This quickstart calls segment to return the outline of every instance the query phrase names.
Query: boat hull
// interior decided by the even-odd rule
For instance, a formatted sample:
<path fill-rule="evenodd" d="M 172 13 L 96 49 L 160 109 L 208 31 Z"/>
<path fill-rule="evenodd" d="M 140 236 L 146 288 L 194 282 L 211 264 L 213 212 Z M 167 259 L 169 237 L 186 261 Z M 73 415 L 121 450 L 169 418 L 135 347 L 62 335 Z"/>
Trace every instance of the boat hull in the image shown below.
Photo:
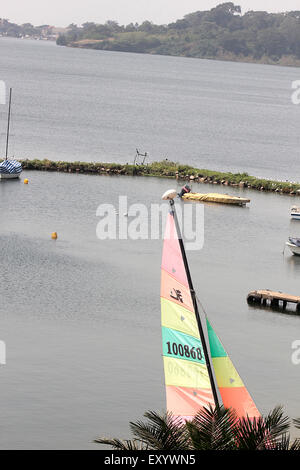
<path fill-rule="evenodd" d="M 292 206 L 290 211 L 291 217 L 292 219 L 296 220 L 300 220 L 300 207 L 299 207 L 295 205 L 293 206 Z"/>
<path fill-rule="evenodd" d="M 1 174 L 0 172 L 0 179 L 16 179 L 20 177 L 20 173 L 18 174 L 3 174 L 5 173 Z"/>
<path fill-rule="evenodd" d="M 286 245 L 294 255 L 299 256 L 300 256 L 300 247 L 289 242 L 287 242 Z"/>
<path fill-rule="evenodd" d="M 250 202 L 250 200 L 248 199 L 235 196 L 231 196 L 226 194 L 212 193 L 205 194 L 197 193 L 187 193 L 181 198 L 184 200 L 189 200 L 207 202 L 236 205 L 243 206 Z"/>

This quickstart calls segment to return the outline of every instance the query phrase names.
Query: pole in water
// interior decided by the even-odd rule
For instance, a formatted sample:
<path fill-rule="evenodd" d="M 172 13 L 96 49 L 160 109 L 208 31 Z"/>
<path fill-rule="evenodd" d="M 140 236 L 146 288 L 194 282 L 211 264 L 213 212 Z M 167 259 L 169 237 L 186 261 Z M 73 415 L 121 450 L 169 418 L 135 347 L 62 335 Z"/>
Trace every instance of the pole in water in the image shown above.
<path fill-rule="evenodd" d="M 179 243 L 187 276 L 190 291 L 193 303 L 198 328 L 205 358 L 214 400 L 216 408 L 219 408 L 219 401 L 217 392 L 217 388 L 215 382 L 213 373 L 209 354 L 203 329 L 201 319 L 199 313 L 196 297 L 190 273 L 187 259 L 183 242 L 179 225 L 174 205 L 174 201 L 171 194 L 169 198 L 170 207 L 173 215 Z"/>
<path fill-rule="evenodd" d="M 9 137 L 10 124 L 11 110 L 11 104 L 12 92 L 12 88 L 10 88 L 9 99 L 9 106 L 8 115 L 7 132 L 6 145 L 6 149 L 5 160 L 7 160 L 8 156 Z"/>

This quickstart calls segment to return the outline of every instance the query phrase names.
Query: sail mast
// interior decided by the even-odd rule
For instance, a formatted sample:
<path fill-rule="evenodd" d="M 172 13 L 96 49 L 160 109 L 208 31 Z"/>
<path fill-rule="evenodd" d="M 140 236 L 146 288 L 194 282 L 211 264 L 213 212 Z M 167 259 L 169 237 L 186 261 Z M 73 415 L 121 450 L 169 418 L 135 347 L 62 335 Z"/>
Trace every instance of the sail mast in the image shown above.
<path fill-rule="evenodd" d="M 219 407 L 219 401 L 215 382 L 214 377 L 212 370 L 210 358 L 202 325 L 199 313 L 196 297 L 191 277 L 187 259 L 183 242 L 175 208 L 174 202 L 173 198 L 169 200 L 172 214 L 173 215 L 178 238 L 178 240 L 183 260 L 185 268 L 190 291 L 194 308 L 199 332 L 203 348 L 206 363 L 212 390 L 214 401 L 217 408 Z"/>
<path fill-rule="evenodd" d="M 8 157 L 8 153 L 9 137 L 10 123 L 11 111 L 11 104 L 12 92 L 12 88 L 10 88 L 9 99 L 9 104 L 8 117 L 7 130 L 6 147 L 5 159 L 6 161 Z"/>

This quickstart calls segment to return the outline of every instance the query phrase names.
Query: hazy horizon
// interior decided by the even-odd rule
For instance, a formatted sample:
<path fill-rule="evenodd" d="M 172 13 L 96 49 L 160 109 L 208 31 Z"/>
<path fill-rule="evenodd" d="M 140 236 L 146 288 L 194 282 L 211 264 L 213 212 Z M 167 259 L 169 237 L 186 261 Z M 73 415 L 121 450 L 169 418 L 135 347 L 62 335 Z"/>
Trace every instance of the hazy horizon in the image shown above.
<path fill-rule="evenodd" d="M 87 0 L 83 3 L 78 1 L 64 0 L 46 0 L 42 1 L 34 0 L 25 0 L 20 9 L 20 0 L 10 0 L 10 2 L 2 6 L 0 16 L 18 24 L 29 23 L 36 25 L 47 24 L 59 27 L 64 27 L 74 23 L 79 25 L 87 21 L 91 21 L 97 23 L 104 23 L 109 20 L 114 20 L 121 24 L 138 23 L 148 20 L 158 24 L 166 24 L 181 18 L 186 14 L 201 10 L 208 10 L 225 1 L 207 0 L 187 0 L 183 3 L 177 0 L 153 0 L 150 2 L 147 0 L 131 0 L 130 3 L 122 0 Z M 240 0 L 233 3 L 241 6 L 244 12 L 251 10 L 274 12 L 288 11 L 300 9 L 299 0 L 294 0 L 278 1 L 274 4 L 274 0 Z"/>

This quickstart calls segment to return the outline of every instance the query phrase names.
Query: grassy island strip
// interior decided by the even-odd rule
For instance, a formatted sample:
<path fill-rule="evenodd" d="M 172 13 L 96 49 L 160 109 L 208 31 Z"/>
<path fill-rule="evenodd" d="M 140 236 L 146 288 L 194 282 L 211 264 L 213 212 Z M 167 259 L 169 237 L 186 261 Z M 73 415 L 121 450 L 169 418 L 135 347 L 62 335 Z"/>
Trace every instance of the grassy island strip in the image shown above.
<path fill-rule="evenodd" d="M 171 178 L 175 178 L 179 180 L 189 180 L 201 183 L 220 184 L 220 185 L 254 189 L 262 191 L 268 191 L 294 195 L 300 195 L 300 183 L 282 182 L 257 178 L 244 173 L 227 173 L 204 169 L 198 169 L 188 165 L 184 165 L 165 160 L 160 162 L 155 162 L 145 165 L 121 164 L 114 163 L 86 162 L 71 162 L 43 160 L 27 160 L 22 160 L 23 169 L 28 170 L 50 171 L 76 173 L 110 175 L 149 176 Z"/>

